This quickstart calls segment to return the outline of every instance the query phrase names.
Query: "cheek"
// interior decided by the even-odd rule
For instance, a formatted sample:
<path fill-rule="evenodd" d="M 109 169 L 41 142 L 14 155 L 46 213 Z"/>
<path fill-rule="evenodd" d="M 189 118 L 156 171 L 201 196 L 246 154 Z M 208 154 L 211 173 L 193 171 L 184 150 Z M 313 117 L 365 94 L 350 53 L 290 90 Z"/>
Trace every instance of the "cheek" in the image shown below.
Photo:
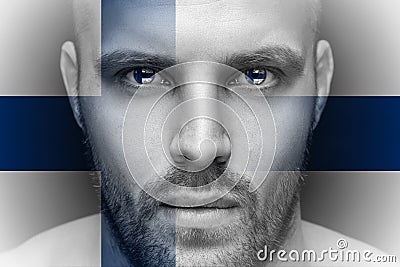
<path fill-rule="evenodd" d="M 276 152 L 273 169 L 279 171 L 290 171 L 294 170 L 302 164 L 303 157 L 306 147 L 311 125 L 313 120 L 315 101 L 315 97 L 309 96 L 283 96 L 281 97 L 272 97 L 270 101 L 271 108 L 275 119 L 277 135 L 276 134 L 277 143 Z"/>
<path fill-rule="evenodd" d="M 132 97 L 131 93 L 123 93 L 120 89 L 107 86 L 103 82 L 102 97 L 86 97 L 81 99 L 82 115 L 83 115 L 87 131 L 95 158 L 105 167 L 116 175 L 131 176 L 126 161 L 127 160 L 131 169 L 134 165 L 134 172 L 135 176 L 146 177 L 153 175 L 153 167 L 149 165 L 148 155 L 144 150 L 144 133 L 146 118 L 148 118 L 148 107 L 153 105 L 153 98 L 139 97 L 135 97 L 135 101 L 131 102 Z M 147 121 L 148 126 L 154 125 L 154 131 L 159 131 L 162 125 L 162 120 L 153 117 Z M 156 155 L 157 157 L 152 159 L 152 163 L 160 162 L 161 155 Z M 167 115 L 159 114 L 161 119 Z"/>
<path fill-rule="evenodd" d="M 102 92 L 102 96 L 94 97 L 85 97 L 81 98 L 81 107 L 88 137 L 93 150 L 94 156 L 111 167 L 121 168 L 124 163 L 122 144 L 122 128 L 125 110 L 129 101 L 129 97 L 124 98 L 117 95 L 103 85 Z"/>

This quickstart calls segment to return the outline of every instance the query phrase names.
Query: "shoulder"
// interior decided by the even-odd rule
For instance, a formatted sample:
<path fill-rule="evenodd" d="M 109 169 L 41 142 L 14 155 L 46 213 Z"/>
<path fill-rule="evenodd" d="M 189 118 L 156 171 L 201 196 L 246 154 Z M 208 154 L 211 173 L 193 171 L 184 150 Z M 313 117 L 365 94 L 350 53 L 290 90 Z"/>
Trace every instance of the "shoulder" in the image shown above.
<path fill-rule="evenodd" d="M 353 238 L 349 237 L 345 235 L 322 226 L 306 221 L 302 221 L 302 229 L 305 240 L 306 245 L 311 248 L 325 249 L 331 247 L 338 248 L 339 242 L 341 242 L 341 245 L 345 245 L 349 248 L 354 249 L 366 249 L 379 251 L 376 248 Z"/>
<path fill-rule="evenodd" d="M 355 251 L 359 252 L 361 257 L 360 266 L 400 266 L 399 257 L 396 257 L 397 263 L 383 264 L 382 262 L 376 263 L 381 258 L 390 256 L 388 254 L 368 244 L 340 233 L 316 224 L 305 221 L 302 221 L 302 229 L 304 237 L 305 247 L 309 250 L 315 250 L 317 253 L 329 249 L 351 254 Z M 342 265 L 345 266 L 349 265 L 352 266 L 357 265 L 353 262 Z M 337 262 L 333 265 L 337 266 Z M 365 255 L 366 262 L 364 259 L 363 259 Z M 330 266 L 328 263 L 326 266 Z"/>
<path fill-rule="evenodd" d="M 42 233 L 32 238 L 13 250 L 0 254 L 0 266 L 61 266 L 100 266 L 100 236 L 101 224 L 99 215 L 93 215 L 57 227 Z"/>

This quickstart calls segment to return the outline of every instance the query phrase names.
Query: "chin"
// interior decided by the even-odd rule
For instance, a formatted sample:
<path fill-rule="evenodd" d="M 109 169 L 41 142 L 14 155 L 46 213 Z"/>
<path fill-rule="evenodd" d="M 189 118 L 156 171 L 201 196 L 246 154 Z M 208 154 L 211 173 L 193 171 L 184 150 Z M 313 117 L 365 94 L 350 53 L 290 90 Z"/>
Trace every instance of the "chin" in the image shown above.
<path fill-rule="evenodd" d="M 246 230 L 240 229 L 232 229 L 232 233 L 228 232 L 225 233 L 231 237 L 226 236 L 222 239 L 225 241 L 215 240 L 209 240 L 201 245 L 199 241 L 195 243 L 181 242 L 178 237 L 176 245 L 176 266 L 254 266 L 257 261 L 257 252 L 256 248 L 258 243 L 252 233 L 246 232 Z"/>
<path fill-rule="evenodd" d="M 257 251 L 266 245 L 272 248 L 279 246 L 274 240 L 274 229 L 273 224 L 268 216 L 260 210 L 256 211 L 255 207 L 262 208 L 259 206 L 235 208 L 229 211 L 230 215 L 225 212 L 222 215 L 227 218 L 223 220 L 213 213 L 215 211 L 183 211 L 186 213 L 196 213 L 194 214 L 184 214 L 186 220 L 182 220 L 178 223 L 176 211 L 166 211 L 173 214 L 166 217 L 162 205 L 155 214 L 161 214 L 158 216 L 153 216 L 146 226 L 153 225 L 147 232 L 154 237 L 147 239 L 148 244 L 152 243 L 156 240 L 164 243 L 157 246 L 168 249 L 168 255 L 174 255 L 175 259 L 175 266 L 254 266 L 257 262 Z M 208 212 L 212 214 L 207 214 L 208 224 L 196 223 L 201 221 L 199 213 L 206 213 Z M 190 220 L 190 215 L 195 216 L 195 220 Z M 211 216 L 217 216 L 217 218 L 210 219 Z"/>

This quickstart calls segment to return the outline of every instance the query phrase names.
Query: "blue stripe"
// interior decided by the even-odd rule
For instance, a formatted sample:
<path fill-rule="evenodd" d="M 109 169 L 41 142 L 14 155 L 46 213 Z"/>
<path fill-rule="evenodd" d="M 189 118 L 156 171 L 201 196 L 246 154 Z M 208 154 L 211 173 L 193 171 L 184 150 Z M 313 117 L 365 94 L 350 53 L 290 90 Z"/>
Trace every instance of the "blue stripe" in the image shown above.
<path fill-rule="evenodd" d="M 323 116 L 313 138 L 313 145 L 311 149 L 311 159 L 309 169 L 312 170 L 400 170 L 400 97 L 330 97 Z"/>
<path fill-rule="evenodd" d="M 74 121 L 71 110 L 69 106 L 68 98 L 64 97 L 0 97 L 0 147 L 1 151 L 0 158 L 0 171 L 8 170 L 12 171 L 23 170 L 41 170 L 45 171 L 58 170 L 62 171 L 67 170 L 89 170 L 88 164 L 83 156 L 85 149 L 82 143 L 83 138 L 79 128 Z"/>
<path fill-rule="evenodd" d="M 314 135 L 310 161 L 309 170 L 321 171 L 328 170 L 400 170 L 400 97 L 330 97 L 319 125 Z M 0 171 L 29 170 L 89 170 L 84 154 L 85 148 L 82 142 L 83 138 L 79 128 L 74 120 L 66 97 L 0 97 L 0 121 L 1 125 L 0 138 Z"/>

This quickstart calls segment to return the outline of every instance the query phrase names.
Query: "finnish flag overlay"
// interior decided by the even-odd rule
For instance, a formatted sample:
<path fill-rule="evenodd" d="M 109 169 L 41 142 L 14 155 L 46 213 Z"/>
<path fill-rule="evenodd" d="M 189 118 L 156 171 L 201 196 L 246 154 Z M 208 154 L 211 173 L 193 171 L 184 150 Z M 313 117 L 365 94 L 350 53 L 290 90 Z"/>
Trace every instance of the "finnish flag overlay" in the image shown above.
<path fill-rule="evenodd" d="M 241 205 L 258 203 L 250 194 L 260 189 L 270 173 L 288 173 L 277 186 L 277 192 L 299 194 L 301 218 L 367 242 L 374 242 L 392 254 L 399 253 L 400 247 L 389 248 L 395 243 L 386 243 L 376 234 L 365 237 L 374 224 L 380 224 L 398 199 L 395 186 L 400 178 L 400 84 L 382 88 L 341 88 L 347 84 L 334 75 L 329 94 L 302 93 L 290 94 L 277 90 L 279 83 L 290 86 L 303 77 L 307 58 L 287 46 L 259 49 L 251 57 L 238 53 L 231 55 L 222 53 L 223 62 L 202 59 L 196 51 L 189 53 L 188 35 L 197 36 L 195 27 L 190 31 L 186 10 L 190 5 L 183 1 L 165 0 L 132 1 L 120 0 L 100 0 L 96 5 L 69 12 L 69 34 L 74 40 L 61 39 L 57 46 L 77 57 L 66 64 L 75 64 L 80 71 L 74 87 L 68 77 L 74 76 L 64 69 L 56 83 L 61 88 L 29 89 L 29 83 L 14 91 L 9 82 L 0 86 L 0 201 L 17 203 L 0 209 L 5 219 L 0 226 L 0 235 L 9 241 L 0 242 L 0 252 L 10 250 L 31 238 L 54 227 L 90 216 L 97 221 L 99 266 L 166 266 L 185 265 L 191 248 L 217 237 L 228 244 L 229 231 L 207 231 L 207 212 L 201 213 L 197 222 L 190 221 L 188 209 L 218 209 L 218 222 L 211 222 L 209 229 L 215 229 L 230 219 L 228 209 Z M 279 139 L 293 134 L 278 125 L 291 123 L 278 111 L 283 106 L 297 108 L 322 100 L 323 111 L 315 127 L 299 122 L 297 126 L 308 128 L 298 135 L 298 143 L 304 142 L 304 156 L 300 161 L 289 156 L 292 147 L 280 152 L 279 147 L 292 143 Z M 193 48 L 212 58 L 220 52 L 192 43 Z M 213 186 L 219 190 L 215 195 L 195 199 L 194 195 Z M 262 67 L 258 56 L 265 52 L 264 61 L 276 61 L 273 71 Z M 217 31 L 231 21 L 222 19 L 220 24 L 208 25 L 210 32 Z M 33 223 L 17 236 L 8 232 L 11 227 L 23 229 L 30 219 Z M 327 17 L 322 23 L 322 37 L 329 39 L 329 29 Z M 286 180 L 301 179 L 301 191 Z M 173 225 L 160 223 L 157 216 L 177 222 Z M 345 68 L 346 62 L 340 56 L 335 68 Z M 213 1 L 203 1 L 194 17 Z M 231 43 L 221 44 L 216 36 L 215 45 L 228 49 Z M 240 262 L 240 255 L 229 255 L 228 260 Z M 332 41 L 335 57 L 335 45 L 343 50 L 343 43 Z M 196 229 L 182 230 L 185 223 L 194 225 Z M 270 228 L 254 227 L 254 231 L 268 232 Z M 254 62 L 245 68 L 240 66 L 245 60 Z M 183 210 L 182 214 L 166 211 L 172 208 Z M 359 225 L 360 221 L 368 221 L 370 228 Z M 396 227 L 389 218 L 386 227 Z M 270 255 L 265 245 L 264 260 Z M 295 114 L 303 119 L 308 114 Z M 278 243 L 276 236 L 267 236 Z M 288 164 L 281 161 L 286 155 Z M 208 32 L 201 32 L 206 40 Z M 241 177 L 249 180 L 241 183 Z"/>

